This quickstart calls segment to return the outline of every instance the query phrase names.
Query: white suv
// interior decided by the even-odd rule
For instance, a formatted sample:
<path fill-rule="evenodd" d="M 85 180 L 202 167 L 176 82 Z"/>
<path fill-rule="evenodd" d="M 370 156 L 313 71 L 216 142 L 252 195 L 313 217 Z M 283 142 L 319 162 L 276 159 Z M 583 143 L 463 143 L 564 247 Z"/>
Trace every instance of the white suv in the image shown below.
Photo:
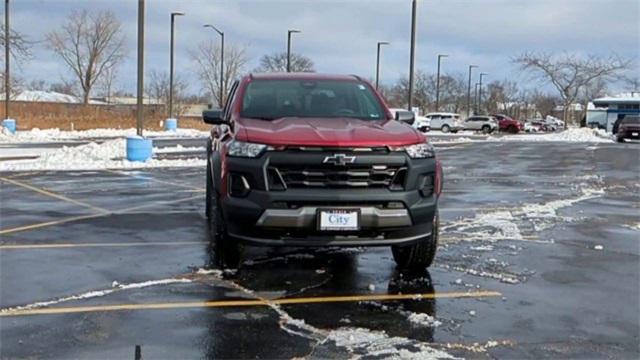
<path fill-rule="evenodd" d="M 463 124 L 459 114 L 453 113 L 447 113 L 440 112 L 436 113 L 428 113 L 425 117 L 430 120 L 430 125 L 431 129 L 439 129 L 445 133 L 451 132 L 455 133 L 458 131 L 464 129 Z"/>

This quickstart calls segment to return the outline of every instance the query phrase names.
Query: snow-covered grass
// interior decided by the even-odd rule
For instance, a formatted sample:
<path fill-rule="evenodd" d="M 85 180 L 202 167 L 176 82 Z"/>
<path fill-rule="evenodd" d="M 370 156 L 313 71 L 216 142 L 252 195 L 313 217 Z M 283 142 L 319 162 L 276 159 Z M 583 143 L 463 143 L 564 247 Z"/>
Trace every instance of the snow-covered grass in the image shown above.
<path fill-rule="evenodd" d="M 126 160 L 126 139 L 113 139 L 99 144 L 94 142 L 84 145 L 69 147 L 65 146 L 50 152 L 44 152 L 38 159 L 26 160 L 6 161 L 0 162 L 0 171 L 22 171 L 45 170 L 85 170 L 118 169 L 161 167 L 201 167 L 206 165 L 206 160 L 202 159 L 151 159 L 144 162 L 133 162 Z M 176 152 L 178 149 L 168 148 L 164 152 Z"/>
<path fill-rule="evenodd" d="M 80 140 L 104 138 L 118 138 L 136 134 L 136 129 L 132 128 L 126 129 L 96 129 L 77 131 L 69 131 L 57 129 L 47 129 L 43 130 L 36 128 L 28 131 L 18 131 L 14 134 L 10 134 L 6 132 L 0 132 L 0 143 L 39 143 L 61 141 Z M 184 129 L 180 128 L 175 131 L 168 132 L 166 131 L 144 131 L 144 136 L 153 138 L 164 137 L 177 137 L 181 138 L 188 137 L 206 137 L 209 132 L 192 129 Z"/>

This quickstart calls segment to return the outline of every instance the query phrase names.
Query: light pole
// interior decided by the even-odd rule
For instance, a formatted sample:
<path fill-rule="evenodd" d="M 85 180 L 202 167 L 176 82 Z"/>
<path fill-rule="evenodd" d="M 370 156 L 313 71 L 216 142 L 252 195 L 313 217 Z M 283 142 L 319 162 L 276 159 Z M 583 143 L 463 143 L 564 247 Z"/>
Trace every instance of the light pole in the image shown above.
<path fill-rule="evenodd" d="M 381 45 L 388 45 L 389 43 L 390 42 L 383 41 L 377 43 L 377 52 L 376 69 L 376 73 L 375 86 L 376 90 L 378 90 L 379 84 L 379 77 L 380 59 L 380 55 Z"/>
<path fill-rule="evenodd" d="M 412 3 L 411 35 L 410 50 L 409 80 L 408 93 L 408 110 L 412 112 L 413 98 L 414 72 L 415 53 L 416 33 L 416 18 L 417 4 L 417 0 L 413 0 Z"/>
<path fill-rule="evenodd" d="M 475 83 L 474 88 L 474 114 L 477 114 L 478 112 L 478 87 L 479 83 Z"/>
<path fill-rule="evenodd" d="M 137 60 L 137 108 L 136 106 L 137 113 L 137 136 L 143 136 L 143 104 L 144 88 L 143 90 L 144 82 L 144 32 L 145 10 L 145 5 L 144 0 L 138 0 L 138 19 Z"/>
<path fill-rule="evenodd" d="M 438 54 L 437 71 L 436 92 L 436 100 L 435 111 L 438 112 L 439 110 L 439 104 L 440 84 L 440 76 L 441 62 L 441 58 L 445 57 L 449 57 L 448 56 L 447 54 L 440 54 L 439 56 Z"/>
<path fill-rule="evenodd" d="M 209 24 L 205 24 L 204 27 L 210 28 L 217 32 L 221 37 L 221 41 L 220 64 L 220 75 L 219 79 L 220 85 L 219 92 L 220 90 L 219 99 L 219 106 L 221 110 L 224 106 L 224 95 L 226 91 L 226 87 L 224 83 L 224 32 L 220 31 L 214 26 Z"/>
<path fill-rule="evenodd" d="M 174 39 L 175 17 L 178 16 L 182 16 L 185 14 L 182 12 L 171 12 L 171 24 L 170 47 L 170 71 L 169 78 L 170 76 L 169 83 L 169 107 L 168 111 L 169 111 L 168 117 L 173 119 L 173 94 L 174 64 Z"/>
<path fill-rule="evenodd" d="M 9 0 L 5 0 L 5 31 L 4 35 L 5 47 L 5 119 L 10 119 L 9 110 L 10 88 L 10 28 L 9 21 L 10 23 L 9 8 Z"/>
<path fill-rule="evenodd" d="M 294 29 L 289 29 L 287 35 L 288 35 L 287 40 L 287 56 L 286 71 L 290 73 L 291 53 L 291 34 L 294 33 L 299 33 L 302 31 Z"/>
<path fill-rule="evenodd" d="M 477 68 L 479 66 L 473 65 L 469 65 L 468 76 L 468 87 L 467 106 L 467 117 L 470 117 L 471 108 L 470 103 L 471 83 L 472 70 L 473 68 Z"/>
<path fill-rule="evenodd" d="M 481 72 L 479 81 L 478 100 L 478 109 L 481 110 L 482 110 L 482 86 L 483 76 L 488 75 L 488 73 L 482 73 Z"/>

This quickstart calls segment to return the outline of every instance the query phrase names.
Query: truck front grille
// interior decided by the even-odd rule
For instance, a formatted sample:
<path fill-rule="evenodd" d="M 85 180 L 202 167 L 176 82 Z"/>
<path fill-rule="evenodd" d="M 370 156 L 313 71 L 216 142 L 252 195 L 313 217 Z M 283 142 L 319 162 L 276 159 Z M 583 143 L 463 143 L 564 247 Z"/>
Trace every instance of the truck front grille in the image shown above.
<path fill-rule="evenodd" d="M 280 180 L 288 188 L 391 188 L 394 184 L 402 186 L 404 181 L 404 175 L 406 168 L 402 167 L 382 165 L 351 165 L 347 167 L 325 166 L 285 165 L 281 165 L 276 168 L 272 166 L 268 172 L 271 184 L 275 184 Z M 395 183 L 403 182 L 399 184 Z"/>

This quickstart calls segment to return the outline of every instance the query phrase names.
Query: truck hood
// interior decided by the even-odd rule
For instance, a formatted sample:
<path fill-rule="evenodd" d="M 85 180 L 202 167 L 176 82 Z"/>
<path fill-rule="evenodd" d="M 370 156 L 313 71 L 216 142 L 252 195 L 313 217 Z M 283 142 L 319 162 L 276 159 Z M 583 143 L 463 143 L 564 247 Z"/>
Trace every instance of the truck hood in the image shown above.
<path fill-rule="evenodd" d="M 350 118 L 309 118 L 289 117 L 270 121 L 244 118 L 237 121 L 238 129 L 238 140 L 271 145 L 331 146 L 340 147 L 370 147 L 387 145 L 392 146 L 409 145 L 424 141 L 425 137 L 408 125 L 392 120 L 362 120 Z"/>

